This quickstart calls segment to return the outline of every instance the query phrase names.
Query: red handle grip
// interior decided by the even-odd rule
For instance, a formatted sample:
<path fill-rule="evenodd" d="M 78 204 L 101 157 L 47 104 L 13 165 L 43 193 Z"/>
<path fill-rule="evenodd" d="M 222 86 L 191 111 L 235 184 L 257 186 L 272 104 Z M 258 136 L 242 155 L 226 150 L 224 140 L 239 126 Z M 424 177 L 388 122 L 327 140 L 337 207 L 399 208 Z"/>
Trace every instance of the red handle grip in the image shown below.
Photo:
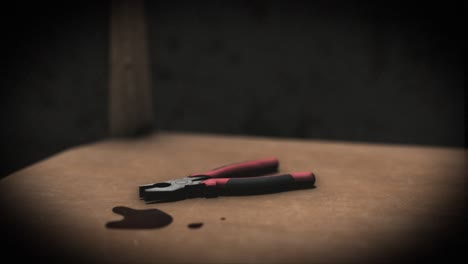
<path fill-rule="evenodd" d="M 277 158 L 271 157 L 273 158 L 268 158 L 256 160 L 237 163 L 220 167 L 204 173 L 191 174 L 190 176 L 207 176 L 215 178 L 221 178 L 244 177 L 249 177 L 263 174 L 272 173 L 277 171 L 279 166 L 279 162 Z"/>
<path fill-rule="evenodd" d="M 288 174 L 268 176 L 254 177 L 244 177 L 232 179 L 230 178 L 214 178 L 203 181 L 204 184 L 208 187 L 228 187 L 230 186 L 236 188 L 259 188 L 267 186 L 272 187 L 279 186 L 286 186 L 292 184 L 298 184 L 303 183 L 309 185 L 313 185 L 315 182 L 315 177 L 314 173 L 310 172 L 294 172 Z"/>

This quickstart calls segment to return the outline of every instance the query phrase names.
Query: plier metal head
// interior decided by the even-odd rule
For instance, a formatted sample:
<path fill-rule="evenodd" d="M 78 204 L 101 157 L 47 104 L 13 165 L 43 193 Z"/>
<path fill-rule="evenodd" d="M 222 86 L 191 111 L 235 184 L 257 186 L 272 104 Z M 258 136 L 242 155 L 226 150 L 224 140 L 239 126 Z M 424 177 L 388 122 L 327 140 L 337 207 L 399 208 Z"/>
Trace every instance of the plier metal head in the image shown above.
<path fill-rule="evenodd" d="M 189 176 L 183 178 L 156 183 L 144 185 L 139 186 L 139 198 L 148 202 L 168 201 L 177 200 L 198 196 L 202 194 L 202 189 L 204 186 L 203 181 L 209 178 L 211 178 L 207 176 Z"/>

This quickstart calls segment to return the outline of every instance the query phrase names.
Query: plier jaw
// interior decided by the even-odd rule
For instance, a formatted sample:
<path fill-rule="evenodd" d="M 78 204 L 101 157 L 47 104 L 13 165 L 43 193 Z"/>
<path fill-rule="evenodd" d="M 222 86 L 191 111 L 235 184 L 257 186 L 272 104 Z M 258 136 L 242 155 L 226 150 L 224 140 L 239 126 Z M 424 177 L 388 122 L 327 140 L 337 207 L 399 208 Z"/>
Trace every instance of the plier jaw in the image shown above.
<path fill-rule="evenodd" d="M 174 201 L 202 195 L 202 190 L 204 186 L 203 181 L 210 178 L 209 176 L 189 176 L 183 178 L 139 186 L 139 195 L 140 199 L 148 203 L 157 202 L 170 201 Z"/>

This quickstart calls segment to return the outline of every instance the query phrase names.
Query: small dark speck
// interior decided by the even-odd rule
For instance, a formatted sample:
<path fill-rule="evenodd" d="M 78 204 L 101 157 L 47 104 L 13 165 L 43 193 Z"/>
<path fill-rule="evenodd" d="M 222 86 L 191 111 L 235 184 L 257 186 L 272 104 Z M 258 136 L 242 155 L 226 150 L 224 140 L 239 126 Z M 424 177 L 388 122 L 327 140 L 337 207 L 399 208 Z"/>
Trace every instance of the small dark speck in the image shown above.
<path fill-rule="evenodd" d="M 192 224 L 188 224 L 188 228 L 193 229 L 197 229 L 202 227 L 203 225 L 203 223 L 190 223 Z"/>
<path fill-rule="evenodd" d="M 221 217 L 220 220 L 224 220 L 223 221 L 227 219 L 225 217 Z"/>

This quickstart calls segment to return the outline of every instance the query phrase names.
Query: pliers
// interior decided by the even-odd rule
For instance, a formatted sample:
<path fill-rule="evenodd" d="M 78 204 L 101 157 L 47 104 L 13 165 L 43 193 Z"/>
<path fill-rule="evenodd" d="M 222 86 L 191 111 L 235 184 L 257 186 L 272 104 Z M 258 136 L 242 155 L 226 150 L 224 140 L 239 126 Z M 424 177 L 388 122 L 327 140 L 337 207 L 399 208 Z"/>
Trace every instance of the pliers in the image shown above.
<path fill-rule="evenodd" d="M 195 173 L 183 178 L 139 186 L 139 197 L 147 203 L 173 201 L 196 197 L 215 197 L 219 195 L 245 195 L 258 194 L 314 187 L 315 179 L 314 173 L 310 172 L 295 172 L 281 175 L 261 176 L 259 175 L 273 173 L 278 171 L 279 163 L 278 159 L 273 157 L 256 160 L 241 162 L 216 168 L 204 173 Z"/>

